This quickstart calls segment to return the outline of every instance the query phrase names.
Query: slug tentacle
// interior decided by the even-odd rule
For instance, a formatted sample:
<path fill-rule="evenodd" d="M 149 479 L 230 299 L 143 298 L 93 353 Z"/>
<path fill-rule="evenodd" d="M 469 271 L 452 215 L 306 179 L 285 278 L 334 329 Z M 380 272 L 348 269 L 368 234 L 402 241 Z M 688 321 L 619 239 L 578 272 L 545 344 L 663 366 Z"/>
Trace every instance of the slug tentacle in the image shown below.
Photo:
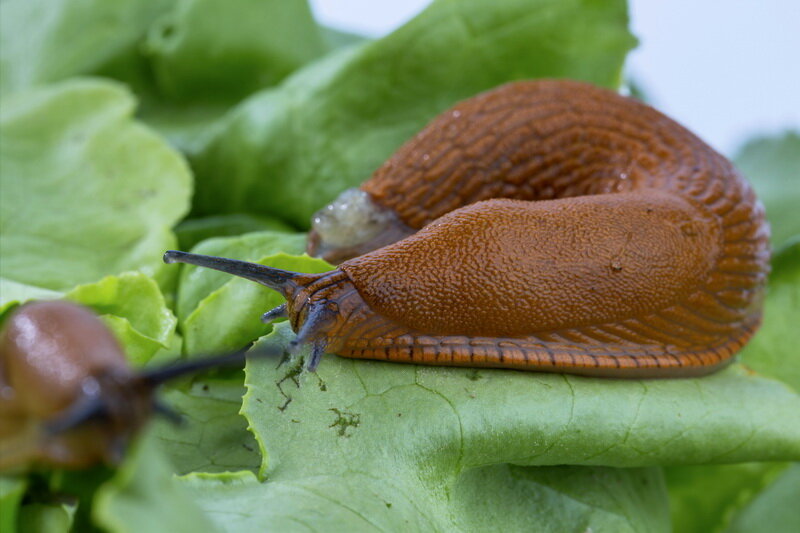
<path fill-rule="evenodd" d="M 284 303 L 264 313 L 261 317 L 261 321 L 264 323 L 269 323 L 277 319 L 282 318 L 287 318 L 288 316 L 286 306 L 286 304 Z"/>
<path fill-rule="evenodd" d="M 153 404 L 153 412 L 173 425 L 180 426 L 184 425 L 185 421 L 182 415 L 177 411 L 168 405 L 161 401 L 155 400 Z"/>
<path fill-rule="evenodd" d="M 204 370 L 240 364 L 244 364 L 246 349 L 227 354 L 208 357 L 197 357 L 188 361 L 174 363 L 162 367 L 129 374 L 110 372 L 96 376 L 88 376 L 83 380 L 80 393 L 69 408 L 45 424 L 45 430 L 50 436 L 66 432 L 90 421 L 103 419 L 129 432 L 133 432 L 143 424 L 152 412 L 163 416 L 174 423 L 178 423 L 182 420 L 179 414 L 155 398 L 154 391 L 160 385 L 183 376 L 195 374 Z M 273 354 L 261 349 L 259 355 Z"/>
<path fill-rule="evenodd" d="M 325 353 L 327 344 L 324 338 L 323 338 L 310 342 L 310 356 L 305 365 L 306 370 L 311 371 L 316 371 L 317 368 L 322 357 Z M 300 346 L 308 342 L 292 341 L 291 346 L 292 351 L 299 350 Z"/>
<path fill-rule="evenodd" d="M 185 263 L 212 269 L 228 273 L 254 281 L 285 295 L 292 291 L 295 285 L 295 278 L 302 275 L 299 274 L 248 262 L 171 250 L 164 253 L 163 259 L 165 263 Z"/>
<path fill-rule="evenodd" d="M 209 356 L 200 356 L 195 354 L 191 359 L 170 364 L 157 368 L 144 370 L 136 374 L 136 378 L 140 383 L 140 387 L 153 389 L 164 383 L 184 376 L 198 373 L 210 369 L 244 364 L 246 357 L 247 349 L 242 349 L 237 351 L 221 355 Z M 275 354 L 273 350 L 262 349 L 252 352 L 253 355 L 266 356 Z"/>
<path fill-rule="evenodd" d="M 334 323 L 337 315 L 336 311 L 338 307 L 335 303 L 327 300 L 318 300 L 306 307 L 306 317 L 298 331 L 296 337 L 291 344 L 292 346 L 316 340 L 320 335 L 324 335 L 324 331 Z"/>
<path fill-rule="evenodd" d="M 104 399 L 100 394 L 100 387 L 97 382 L 93 377 L 87 377 L 82 388 L 82 393 L 65 412 L 60 413 L 57 417 L 49 421 L 44 424 L 44 432 L 50 436 L 55 436 L 75 428 L 89 421 L 109 414 L 109 407 Z"/>

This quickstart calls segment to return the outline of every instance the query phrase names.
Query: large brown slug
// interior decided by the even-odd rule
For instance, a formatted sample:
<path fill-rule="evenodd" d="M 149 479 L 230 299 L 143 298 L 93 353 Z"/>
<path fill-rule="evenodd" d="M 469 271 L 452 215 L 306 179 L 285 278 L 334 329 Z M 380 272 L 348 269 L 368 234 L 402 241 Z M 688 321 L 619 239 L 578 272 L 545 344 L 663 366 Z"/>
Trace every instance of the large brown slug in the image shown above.
<path fill-rule="evenodd" d="M 769 258 L 768 229 L 761 204 L 731 163 L 677 123 L 644 104 L 587 84 L 562 80 L 514 82 L 469 99 L 443 113 L 393 155 L 358 191 L 350 191 L 316 215 L 308 249 L 336 262 L 348 259 L 327 274 L 296 274 L 241 262 L 169 252 L 164 259 L 202 265 L 249 277 L 283 293 L 288 303 L 266 315 L 267 320 L 287 314 L 300 342 L 313 344 L 312 369 L 324 350 L 347 357 L 425 364 L 507 368 L 615 377 L 675 377 L 707 374 L 727 364 L 758 328 Z"/>
<path fill-rule="evenodd" d="M 173 418 L 177 416 L 155 399 L 153 390 L 164 381 L 213 367 L 244 362 L 243 352 L 199 359 L 152 370 L 136 372 L 129 367 L 123 352 L 110 330 L 87 308 L 65 301 L 45 301 L 23 305 L 6 320 L 0 335 L 0 471 L 19 470 L 35 464 L 67 468 L 83 468 L 99 463 L 117 463 L 127 444 L 139 431 L 155 411 Z"/>

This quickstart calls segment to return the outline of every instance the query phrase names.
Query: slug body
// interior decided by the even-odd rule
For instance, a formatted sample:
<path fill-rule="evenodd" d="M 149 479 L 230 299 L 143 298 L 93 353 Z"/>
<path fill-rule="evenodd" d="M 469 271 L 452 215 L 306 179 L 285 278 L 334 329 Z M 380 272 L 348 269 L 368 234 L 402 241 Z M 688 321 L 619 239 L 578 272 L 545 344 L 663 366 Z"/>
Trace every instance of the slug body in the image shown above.
<path fill-rule="evenodd" d="M 118 343 L 106 326 L 89 309 L 64 301 L 35 302 L 23 306 L 7 319 L 0 340 L 0 469 L 34 462 L 71 468 L 85 467 L 95 463 L 116 461 L 123 445 L 142 425 L 152 410 L 152 397 L 142 394 L 142 386 L 133 379 L 133 374 Z M 105 401 L 102 414 L 68 431 L 49 431 L 46 425 L 70 413 L 69 418 L 100 397 Z"/>
<path fill-rule="evenodd" d="M 198 359 L 153 370 L 137 372 L 130 368 L 121 347 L 105 324 L 87 308 L 65 301 L 42 301 L 23 305 L 6 320 L 0 333 L 0 471 L 23 469 L 33 463 L 65 468 L 83 468 L 99 463 L 117 463 L 129 443 L 155 411 L 174 419 L 179 416 L 155 400 L 154 389 L 166 380 L 207 368 L 244 362 L 243 352 L 215 357 Z"/>
<path fill-rule="evenodd" d="M 674 377 L 706 374 L 728 363 L 758 328 L 769 259 L 768 230 L 761 204 L 730 162 L 678 124 L 644 104 L 583 83 L 561 80 L 514 82 L 467 100 L 442 114 L 394 154 L 345 204 L 335 204 L 316 215 L 308 249 L 336 262 L 345 259 L 334 272 L 318 275 L 283 273 L 283 281 L 266 284 L 285 293 L 287 305 L 268 316 L 288 315 L 301 341 L 342 356 L 426 364 L 508 368 L 616 377 Z"/>

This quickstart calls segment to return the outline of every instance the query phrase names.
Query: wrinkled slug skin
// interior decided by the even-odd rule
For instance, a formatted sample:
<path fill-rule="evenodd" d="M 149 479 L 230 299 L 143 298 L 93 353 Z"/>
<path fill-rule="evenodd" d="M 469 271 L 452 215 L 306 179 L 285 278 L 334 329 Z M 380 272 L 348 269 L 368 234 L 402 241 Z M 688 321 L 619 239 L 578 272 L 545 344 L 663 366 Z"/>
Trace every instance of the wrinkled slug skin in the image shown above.
<path fill-rule="evenodd" d="M 342 356 L 428 364 L 511 368 L 619 377 L 669 377 L 706 374 L 724 365 L 745 344 L 759 325 L 764 287 L 769 268 L 768 230 L 761 205 L 731 163 L 681 126 L 650 107 L 607 90 L 572 81 L 545 80 L 510 83 L 466 101 L 445 112 L 401 148 L 362 187 L 378 205 L 394 211 L 400 221 L 419 232 L 404 239 L 342 263 L 335 273 L 319 279 L 301 297 L 317 294 L 339 303 L 341 314 L 327 335 L 329 350 Z"/>

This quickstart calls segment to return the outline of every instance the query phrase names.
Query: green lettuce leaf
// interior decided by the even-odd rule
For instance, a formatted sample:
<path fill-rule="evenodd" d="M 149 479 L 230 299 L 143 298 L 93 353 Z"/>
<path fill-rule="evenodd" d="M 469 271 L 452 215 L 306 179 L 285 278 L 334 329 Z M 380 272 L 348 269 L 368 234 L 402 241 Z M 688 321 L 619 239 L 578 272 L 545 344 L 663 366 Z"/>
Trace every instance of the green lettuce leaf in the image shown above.
<path fill-rule="evenodd" d="M 800 235 L 800 210 L 796 209 L 800 201 L 800 133 L 795 131 L 776 136 L 755 138 L 745 144 L 734 158 L 734 162 L 753 185 L 760 199 L 765 204 L 767 217 L 771 225 L 773 247 L 781 247 L 791 236 Z"/>
<path fill-rule="evenodd" d="M 275 84 L 299 66 L 321 55 L 326 50 L 321 32 L 312 17 L 306 0 L 225 0 L 185 0 L 178 3 L 174 10 L 163 16 L 151 27 L 144 45 L 144 52 L 151 66 L 157 92 L 162 97 L 184 103 L 191 100 L 214 100 L 235 101 L 258 89 Z"/>
<path fill-rule="evenodd" d="M 542 498 L 530 494 L 510 501 L 514 486 L 538 487 L 562 478 L 570 469 L 559 471 L 527 467 L 569 464 L 592 466 L 645 467 L 650 465 L 719 463 L 800 459 L 800 397 L 779 382 L 758 376 L 737 365 L 705 378 L 643 381 L 613 380 L 495 370 L 426 367 L 326 357 L 315 374 L 301 372 L 302 357 L 278 366 L 275 361 L 249 360 L 246 369 L 247 392 L 242 409 L 259 444 L 264 459 L 259 475 L 269 481 L 260 485 L 254 477 L 228 484 L 200 502 L 213 516 L 224 504 L 241 512 L 242 529 L 253 519 L 315 529 L 324 517 L 342 525 L 390 529 L 406 519 L 419 529 L 449 529 L 480 524 L 492 502 L 481 508 L 476 500 L 498 494 L 498 512 L 512 522 Z M 586 476 L 627 476 L 630 470 L 575 468 L 576 484 L 587 486 Z M 262 341 L 286 347 L 294 335 L 284 322 Z M 640 492 L 649 479 L 621 489 L 629 495 L 616 501 L 635 506 L 627 497 L 638 494 L 652 506 L 655 495 Z M 643 526 L 639 514 L 619 513 L 633 520 L 632 530 L 668 529 L 669 520 L 660 514 L 659 525 Z M 542 525 L 543 530 L 572 529 L 556 519 L 556 525 Z M 547 507 L 569 509 L 563 502 L 550 502 Z M 570 494 L 572 489 L 549 489 Z"/>
<path fill-rule="evenodd" d="M 93 522 L 111 533 L 143 532 L 198 533 L 218 531 L 193 501 L 191 497 L 174 479 L 171 466 L 162 453 L 154 436 L 148 433 L 139 438 L 111 479 L 100 486 L 95 495 L 92 508 Z"/>
<path fill-rule="evenodd" d="M 181 479 L 210 518 L 222 529 L 233 532 L 260 530 L 265 524 L 277 531 L 529 531 L 561 533 L 565 531 L 666 532 L 670 530 L 663 480 L 658 469 L 618 469 L 598 467 L 526 467 L 510 465 L 497 465 L 471 469 L 453 482 L 450 491 L 430 486 L 421 479 L 420 471 L 381 470 L 372 472 L 365 468 L 339 475 L 294 479 L 289 471 L 261 484 L 251 472 L 219 474 L 192 474 Z M 384 454 L 391 455 L 395 450 L 385 449 Z"/>
<path fill-rule="evenodd" d="M 218 119 L 243 98 L 256 90 L 275 85 L 295 69 L 325 53 L 329 47 L 322 29 L 314 22 L 306 0 L 234 0 L 223 2 L 212 0 L 182 0 L 151 27 L 141 47 L 141 61 L 147 66 L 148 78 L 137 87 L 143 98 L 141 115 L 146 122 L 168 138 L 173 145 L 184 151 L 195 151 L 203 144 Z"/>
<path fill-rule="evenodd" d="M 790 533 L 800 530 L 800 513 L 797 508 L 797 503 L 800 499 L 800 464 L 794 464 L 784 472 L 781 476 L 754 499 L 750 504 L 735 515 L 726 531 L 730 533 L 755 533 L 765 531 L 773 533 Z"/>
<path fill-rule="evenodd" d="M 673 521 L 678 531 L 703 533 L 711 531 L 724 531 L 738 513 L 744 513 L 762 497 L 762 491 L 769 492 L 776 477 L 787 468 L 787 464 L 754 463 L 738 465 L 679 467 L 665 469 L 672 502 Z M 763 326 L 741 353 L 740 358 L 745 365 L 762 374 L 783 381 L 800 392 L 800 353 L 797 348 L 800 343 L 800 334 L 796 325 L 800 322 L 800 239 L 794 239 L 773 258 L 768 295 L 765 305 Z M 794 531 L 777 528 L 769 531 Z"/>
<path fill-rule="evenodd" d="M 14 531 L 16 526 L 18 512 L 22 498 L 27 487 L 27 481 L 25 477 L 21 476 L 10 476 L 0 475 L 0 531 Z"/>
<path fill-rule="evenodd" d="M 3 258 L 3 276 L 15 282 L 51 290 L 67 290 L 81 283 L 93 282 L 106 275 L 135 269 L 157 278 L 165 271 L 160 254 L 176 242 L 170 228 L 187 212 L 192 179 L 184 160 L 148 129 L 131 120 L 134 102 L 130 94 L 118 84 L 96 80 L 75 80 L 5 99 L 0 118 L 0 177 L 2 222 L 0 229 L 0 254 Z"/>
<path fill-rule="evenodd" d="M 305 469 L 327 468 L 336 461 L 367 461 L 362 455 L 374 440 L 406 451 L 395 459 L 428 460 L 433 453 L 442 454 L 441 468 L 478 466 L 503 462 L 526 465 L 578 464 L 629 467 L 677 464 L 709 464 L 800 459 L 800 397 L 785 385 L 735 365 L 704 378 L 660 380 L 615 380 L 511 371 L 434 367 L 353 360 L 328 355 L 316 373 L 296 374 L 299 361 L 279 367 L 262 361 L 249 361 L 243 412 L 270 456 L 280 450 L 280 464 Z M 304 464 L 297 433 L 304 429 L 316 437 L 301 440 L 323 446 L 312 465 Z M 287 323 L 281 323 L 266 341 L 284 346 L 293 336 Z M 356 452 L 352 460 L 342 456 L 349 449 Z M 389 417 L 397 417 L 394 424 L 385 424 Z M 432 475 L 435 469 L 429 464 L 425 467 Z M 294 436 L 288 441 L 283 429 Z"/>
<path fill-rule="evenodd" d="M 800 515 L 797 511 L 796 503 L 800 497 L 800 463 L 787 464 L 783 463 L 749 463 L 737 465 L 691 467 L 675 467 L 666 469 L 666 477 L 669 487 L 674 530 L 683 533 L 746 533 L 759 533 L 765 531 L 773 533 L 792 533 L 800 529 Z"/>
<path fill-rule="evenodd" d="M 118 63 L 125 63 L 125 76 L 140 75 L 130 70 L 138 68 L 130 60 L 138 43 L 156 18 L 170 8 L 177 0 L 119 0 L 111 2 L 104 0 L 4 0 L 0 5 L 0 93 L 8 93 L 65 79 L 72 76 L 98 73 L 114 65 L 119 69 Z"/>
<path fill-rule="evenodd" d="M 23 286 L 14 283 L 0 285 L 0 289 L 10 286 L 14 290 L 9 294 L 4 294 L 3 318 L 18 305 L 30 300 L 53 299 L 67 299 L 91 308 L 110 329 L 120 343 L 130 362 L 135 366 L 143 366 L 158 352 L 169 347 L 177 325 L 177 320 L 167 306 L 159 287 L 153 279 L 139 272 L 130 272 L 114 276 L 108 276 L 95 283 L 80 285 L 67 292 L 44 291 L 35 287 Z"/>
<path fill-rule="evenodd" d="M 75 507 L 69 504 L 55 504 L 32 503 L 21 506 L 17 526 L 18 533 L 68 533 L 72 529 L 75 510 Z"/>
<path fill-rule="evenodd" d="M 513 0 L 501 3 L 478 0 L 449 1 L 435 0 L 425 11 L 393 33 L 381 39 L 344 50 L 300 70 L 277 89 L 259 93 L 232 111 L 219 126 L 206 147 L 192 159 L 198 182 L 193 211 L 202 215 L 223 212 L 254 212 L 282 218 L 301 228 L 307 227 L 310 215 L 346 188 L 361 183 L 403 142 L 423 127 L 433 116 L 458 101 L 513 79 L 546 77 L 564 77 L 584 80 L 611 87 L 618 86 L 623 58 L 635 42 L 627 30 L 627 16 L 624 1 L 598 2 L 590 0 Z"/>
<path fill-rule="evenodd" d="M 188 149 L 203 138 L 208 127 L 243 97 L 258 89 L 273 85 L 299 66 L 321 55 L 330 48 L 354 37 L 326 30 L 314 23 L 306 0 L 231 0 L 222 2 L 208 0 L 3 0 L 0 12 L 0 94 L 12 93 L 79 75 L 100 75 L 125 82 L 143 102 L 141 113 L 145 121 L 170 139 L 175 145 Z"/>
<path fill-rule="evenodd" d="M 124 273 L 118 276 L 109 276 L 95 283 L 79 286 L 65 294 L 64 298 L 90 307 L 98 314 L 115 334 L 122 345 L 130 362 L 136 366 L 142 366 L 162 348 L 167 348 L 177 325 L 177 319 L 167 307 L 163 296 L 154 280 L 140 273 Z"/>
<path fill-rule="evenodd" d="M 32 300 L 43 300 L 58 299 L 62 297 L 63 293 L 58 291 L 54 291 L 20 283 L 4 278 L 0 278 L 0 316 L 5 317 L 6 313 L 25 301 Z"/>
<path fill-rule="evenodd" d="M 147 66 L 150 77 L 138 88 L 143 97 L 142 118 L 183 151 L 193 151 L 202 146 L 217 120 L 244 97 L 256 90 L 276 84 L 292 71 L 323 54 L 328 49 L 321 28 L 316 25 L 305 0 L 233 0 L 222 2 L 214 0 L 182 0 L 151 27 L 146 40 L 142 45 L 142 60 Z"/>
<path fill-rule="evenodd" d="M 218 472 L 244 470 L 256 471 L 261 460 L 257 444 L 252 434 L 247 431 L 247 422 L 239 413 L 245 389 L 243 385 L 243 374 L 240 369 L 231 376 L 198 377 L 186 385 L 167 386 L 160 396 L 166 404 L 182 416 L 184 422 L 178 426 L 162 421 L 155 424 L 154 432 L 160 441 L 160 447 L 170 459 L 177 473 L 182 474 L 192 472 Z"/>
<path fill-rule="evenodd" d="M 800 234 L 775 254 L 772 261 L 772 272 L 769 279 L 769 292 L 765 303 L 763 324 L 759 331 L 742 352 L 740 357 L 743 362 L 755 371 L 783 381 L 793 387 L 795 391 L 800 391 L 800 332 L 797 326 L 800 322 Z"/>
<path fill-rule="evenodd" d="M 330 51 L 360 43 L 362 43 L 368 40 L 366 37 L 353 33 L 330 27 L 322 26 L 320 28 L 323 40 L 326 44 L 326 48 Z"/>
<path fill-rule="evenodd" d="M 743 509 L 779 476 L 787 467 L 787 463 L 743 463 L 745 464 L 704 466 L 672 467 L 664 469 L 670 495 L 670 504 L 674 530 L 683 533 L 708 533 L 725 531 L 736 513 Z M 772 533 L 777 533 L 783 530 L 776 530 Z"/>
<path fill-rule="evenodd" d="M 215 237 L 227 237 L 263 231 L 291 232 L 292 228 L 279 220 L 248 214 L 242 213 L 238 214 L 222 215 L 184 220 L 176 227 L 175 231 L 179 244 L 179 250 L 190 250 L 202 241 Z"/>

